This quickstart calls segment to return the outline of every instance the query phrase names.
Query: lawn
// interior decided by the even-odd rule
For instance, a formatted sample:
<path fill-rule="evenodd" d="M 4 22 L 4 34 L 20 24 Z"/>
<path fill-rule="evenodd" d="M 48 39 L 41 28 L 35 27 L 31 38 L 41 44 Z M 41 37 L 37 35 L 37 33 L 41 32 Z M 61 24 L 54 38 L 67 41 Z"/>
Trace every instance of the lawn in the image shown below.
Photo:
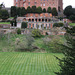
<path fill-rule="evenodd" d="M 0 24 L 10 24 L 10 22 L 0 22 Z"/>
<path fill-rule="evenodd" d="M 70 26 L 75 26 L 75 23 L 69 23 Z"/>
<path fill-rule="evenodd" d="M 59 53 L 61 54 L 55 53 L 32 53 L 18 52 L 0 52 L 0 75 L 55 75 L 54 72 L 58 72 L 60 69 L 60 67 L 58 65 L 58 61 L 54 56 L 54 55 L 61 58 L 63 57 L 63 54 Z"/>

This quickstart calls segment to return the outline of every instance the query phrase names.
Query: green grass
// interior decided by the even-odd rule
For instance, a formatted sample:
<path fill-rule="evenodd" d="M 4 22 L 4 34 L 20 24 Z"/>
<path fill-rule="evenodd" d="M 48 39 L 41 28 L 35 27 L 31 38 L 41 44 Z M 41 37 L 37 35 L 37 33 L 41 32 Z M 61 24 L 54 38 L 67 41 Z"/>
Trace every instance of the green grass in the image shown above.
<path fill-rule="evenodd" d="M 54 55 L 61 58 L 63 57 L 63 54 L 53 53 L 28 53 L 14 52 L 5 52 L 7 53 L 3 52 L 5 53 L 0 52 L 0 75 L 57 75 L 53 72 L 57 72 L 61 69 L 60 68 L 58 65 L 58 61 L 54 56 Z"/>
<path fill-rule="evenodd" d="M 70 26 L 75 26 L 75 23 L 69 23 Z"/>
<path fill-rule="evenodd" d="M 10 22 L 0 22 L 0 24 L 10 24 Z"/>

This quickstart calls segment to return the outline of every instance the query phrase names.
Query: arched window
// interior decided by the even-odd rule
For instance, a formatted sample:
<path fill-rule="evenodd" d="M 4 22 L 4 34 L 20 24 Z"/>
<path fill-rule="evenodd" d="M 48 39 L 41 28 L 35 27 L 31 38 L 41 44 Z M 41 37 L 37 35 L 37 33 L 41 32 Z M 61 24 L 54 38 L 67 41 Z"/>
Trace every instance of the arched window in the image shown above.
<path fill-rule="evenodd" d="M 38 20 L 41 21 L 41 19 Z"/>
<path fill-rule="evenodd" d="M 34 19 L 31 20 L 34 22 Z"/>
<path fill-rule="evenodd" d="M 31 19 L 28 20 L 31 21 Z"/>
<path fill-rule="evenodd" d="M 42 22 L 44 22 L 44 19 L 42 19 Z"/>
<path fill-rule="evenodd" d="M 47 19 L 45 19 L 45 22 L 47 22 Z"/>
<path fill-rule="evenodd" d="M 37 22 L 37 19 L 34 20 Z"/>

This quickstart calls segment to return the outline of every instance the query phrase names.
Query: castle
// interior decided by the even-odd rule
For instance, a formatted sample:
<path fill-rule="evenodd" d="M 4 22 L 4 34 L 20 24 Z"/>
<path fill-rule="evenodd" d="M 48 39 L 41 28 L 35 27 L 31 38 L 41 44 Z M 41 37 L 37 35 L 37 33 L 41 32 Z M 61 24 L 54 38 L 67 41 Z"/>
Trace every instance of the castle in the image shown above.
<path fill-rule="evenodd" d="M 63 9 L 63 0 L 14 0 L 14 6 L 20 7 L 24 7 L 27 8 L 28 6 L 32 7 L 33 6 L 40 7 L 38 6 L 42 7 L 43 10 L 44 8 L 47 9 L 49 7 L 53 8 L 54 6 L 58 11 L 62 11 Z"/>
<path fill-rule="evenodd" d="M 23 22 L 27 22 L 28 25 L 27 28 L 37 28 L 42 29 L 46 28 L 47 29 L 51 29 L 53 27 L 53 23 L 59 22 L 58 21 L 58 20 L 54 18 L 53 17 L 51 13 L 43 13 L 39 14 L 35 13 L 37 14 L 31 13 L 26 14 L 24 17 L 17 17 L 17 27 L 20 28 L 21 28 L 21 23 Z M 39 7 L 40 6 L 43 10 L 45 8 L 47 11 L 48 7 L 54 8 L 55 7 L 59 13 L 59 11 L 63 11 L 63 0 L 14 0 L 14 5 L 17 7 L 25 7 L 26 10 L 28 6 L 32 7 L 33 6 Z"/>

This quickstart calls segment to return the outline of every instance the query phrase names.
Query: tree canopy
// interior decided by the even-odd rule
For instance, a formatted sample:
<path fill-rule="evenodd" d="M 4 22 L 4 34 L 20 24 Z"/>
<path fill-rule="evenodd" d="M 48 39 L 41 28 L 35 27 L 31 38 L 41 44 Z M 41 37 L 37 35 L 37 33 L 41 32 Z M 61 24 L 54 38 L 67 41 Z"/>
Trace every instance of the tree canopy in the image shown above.
<path fill-rule="evenodd" d="M 3 9 L 0 11 L 0 18 L 4 20 L 9 18 L 9 14 L 7 10 Z"/>
<path fill-rule="evenodd" d="M 46 9 L 44 7 L 43 12 L 44 13 L 46 13 Z"/>
<path fill-rule="evenodd" d="M 62 59 L 56 58 L 59 59 L 61 70 L 60 68 L 60 72 L 55 73 L 58 75 L 75 75 L 75 26 L 71 28 L 66 28 L 67 33 L 65 34 L 66 42 L 64 45 L 60 45 L 64 48 L 63 49 L 64 58 Z"/>
<path fill-rule="evenodd" d="M 52 10 L 52 14 L 53 16 L 57 16 L 58 14 L 57 10 L 55 9 L 57 8 L 53 8 Z"/>
<path fill-rule="evenodd" d="M 50 13 L 51 13 L 51 7 L 48 7 L 47 12 Z"/>

